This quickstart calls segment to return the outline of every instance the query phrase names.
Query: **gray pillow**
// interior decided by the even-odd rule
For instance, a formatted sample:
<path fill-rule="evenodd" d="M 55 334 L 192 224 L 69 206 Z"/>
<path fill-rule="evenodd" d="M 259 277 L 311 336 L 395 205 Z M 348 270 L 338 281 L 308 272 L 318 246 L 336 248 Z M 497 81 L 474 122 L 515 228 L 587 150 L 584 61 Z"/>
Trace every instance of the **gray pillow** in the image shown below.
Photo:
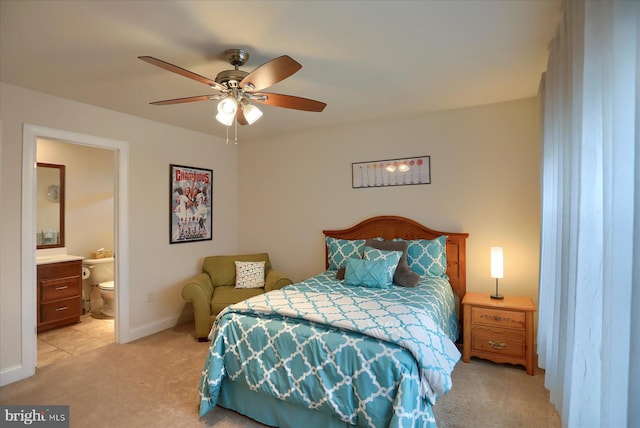
<path fill-rule="evenodd" d="M 407 251 L 408 245 L 406 241 L 393 241 L 385 240 L 367 239 L 365 245 L 376 249 L 390 251 L 401 251 L 403 252 L 393 277 L 393 282 L 404 287 L 414 287 L 419 283 L 420 276 L 409 268 L 407 260 Z"/>

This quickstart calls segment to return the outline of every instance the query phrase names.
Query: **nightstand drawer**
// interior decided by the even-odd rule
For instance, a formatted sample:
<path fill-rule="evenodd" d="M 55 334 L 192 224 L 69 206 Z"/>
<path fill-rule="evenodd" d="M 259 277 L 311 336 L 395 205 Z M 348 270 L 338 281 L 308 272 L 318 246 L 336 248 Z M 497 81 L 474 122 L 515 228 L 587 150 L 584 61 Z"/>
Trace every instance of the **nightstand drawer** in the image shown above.
<path fill-rule="evenodd" d="M 509 328 L 521 330 L 525 330 L 526 320 L 525 312 L 514 311 L 479 307 L 472 307 L 472 321 L 474 325 L 480 324 L 505 328 Z"/>
<path fill-rule="evenodd" d="M 477 327 L 472 330 L 471 339 L 471 347 L 473 351 L 487 352 L 498 355 L 502 355 L 520 358 L 525 358 L 526 342 L 525 336 L 516 332 L 511 332 L 503 330 L 499 331 L 494 331 L 490 329 Z"/>

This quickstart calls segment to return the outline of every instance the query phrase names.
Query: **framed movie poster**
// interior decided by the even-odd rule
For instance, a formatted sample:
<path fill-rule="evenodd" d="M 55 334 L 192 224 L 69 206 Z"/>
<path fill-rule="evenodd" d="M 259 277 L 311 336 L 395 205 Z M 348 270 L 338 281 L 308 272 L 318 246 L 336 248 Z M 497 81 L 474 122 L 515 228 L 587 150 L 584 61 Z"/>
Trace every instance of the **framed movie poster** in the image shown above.
<path fill-rule="evenodd" d="M 170 244 L 208 240 L 212 240 L 212 170 L 171 164 L 170 169 Z"/>

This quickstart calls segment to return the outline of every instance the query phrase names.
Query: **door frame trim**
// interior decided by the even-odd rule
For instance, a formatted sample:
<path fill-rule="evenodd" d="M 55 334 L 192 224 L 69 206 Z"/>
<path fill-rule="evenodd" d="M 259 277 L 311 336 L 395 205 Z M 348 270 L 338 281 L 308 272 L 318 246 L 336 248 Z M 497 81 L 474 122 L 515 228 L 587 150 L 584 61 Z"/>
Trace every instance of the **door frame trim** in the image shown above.
<path fill-rule="evenodd" d="M 114 250 L 118 258 L 116 265 L 115 274 L 118 290 L 116 294 L 115 343 L 126 343 L 130 341 L 129 266 L 128 212 L 129 164 L 129 142 L 121 141 L 24 123 L 23 129 L 22 207 L 22 250 L 21 259 L 22 337 L 21 367 L 14 371 L 14 376 L 20 377 L 7 383 L 34 375 L 37 362 L 37 342 L 36 323 L 37 317 L 36 286 L 36 183 L 37 139 L 42 138 L 58 140 L 74 144 L 114 150 L 115 162 L 114 231 Z"/>

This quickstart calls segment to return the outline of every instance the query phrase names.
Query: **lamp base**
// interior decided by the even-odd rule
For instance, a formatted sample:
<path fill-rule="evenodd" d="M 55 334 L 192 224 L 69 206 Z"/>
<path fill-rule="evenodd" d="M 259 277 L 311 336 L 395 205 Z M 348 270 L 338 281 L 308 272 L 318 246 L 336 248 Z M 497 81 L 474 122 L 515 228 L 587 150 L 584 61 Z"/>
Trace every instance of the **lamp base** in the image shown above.
<path fill-rule="evenodd" d="M 496 293 L 497 294 L 494 294 L 490 295 L 490 298 L 493 299 L 500 300 L 504 299 L 504 296 L 502 295 L 500 295 Z"/>

